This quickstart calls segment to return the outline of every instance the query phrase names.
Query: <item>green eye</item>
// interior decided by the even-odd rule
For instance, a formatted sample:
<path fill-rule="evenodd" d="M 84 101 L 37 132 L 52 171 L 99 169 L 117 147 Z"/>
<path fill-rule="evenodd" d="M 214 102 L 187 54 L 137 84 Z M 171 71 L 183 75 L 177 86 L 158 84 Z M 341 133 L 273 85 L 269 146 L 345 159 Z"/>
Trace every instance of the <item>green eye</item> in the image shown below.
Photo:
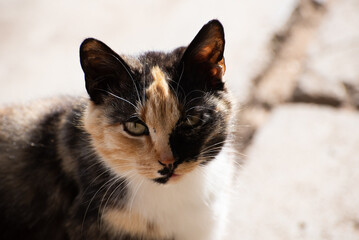
<path fill-rule="evenodd" d="M 136 136 L 147 135 L 149 134 L 147 126 L 144 123 L 136 121 L 131 121 L 133 122 L 125 122 L 124 125 L 124 130 L 130 134 L 131 135 Z"/>
<path fill-rule="evenodd" d="M 197 115 L 188 115 L 185 122 L 186 124 L 191 126 L 195 126 L 201 123 L 202 119 L 201 120 L 201 115 L 199 114 L 195 114 Z"/>

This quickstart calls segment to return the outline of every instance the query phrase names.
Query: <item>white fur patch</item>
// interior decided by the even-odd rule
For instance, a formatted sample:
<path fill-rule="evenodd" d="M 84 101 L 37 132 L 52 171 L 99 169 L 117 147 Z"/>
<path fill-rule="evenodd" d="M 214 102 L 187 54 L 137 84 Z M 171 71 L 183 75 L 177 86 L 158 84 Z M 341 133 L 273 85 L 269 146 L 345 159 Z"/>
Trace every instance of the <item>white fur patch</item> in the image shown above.
<path fill-rule="evenodd" d="M 146 220 L 155 224 L 158 228 L 161 235 L 165 237 L 173 237 L 177 240 L 216 240 L 223 239 L 225 231 L 225 226 L 228 210 L 229 193 L 233 177 L 233 168 L 232 161 L 224 149 L 220 154 L 205 167 L 198 167 L 177 182 L 170 182 L 164 185 L 158 184 L 138 175 L 129 180 L 129 187 L 130 197 L 127 206 L 127 210 L 139 215 Z"/>

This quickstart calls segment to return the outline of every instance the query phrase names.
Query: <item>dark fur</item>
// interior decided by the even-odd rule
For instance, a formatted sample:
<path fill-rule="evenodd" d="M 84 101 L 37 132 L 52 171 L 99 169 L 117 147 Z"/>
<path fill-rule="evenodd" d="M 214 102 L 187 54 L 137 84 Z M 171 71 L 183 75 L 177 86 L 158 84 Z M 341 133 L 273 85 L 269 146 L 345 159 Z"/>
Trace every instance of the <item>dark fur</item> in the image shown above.
<path fill-rule="evenodd" d="M 53 239 L 90 240 L 139 239 L 131 234 L 116 236 L 112 235 L 98 222 L 102 199 L 108 199 L 107 206 L 122 208 L 126 200 L 126 180 L 118 176 L 116 184 L 105 185 L 114 175 L 102 162 L 91 145 L 90 136 L 83 128 L 82 118 L 88 103 L 87 99 L 67 97 L 49 100 L 43 107 L 41 102 L 35 102 L 26 106 L 11 106 L 0 110 L 0 239 Z M 80 49 L 81 63 L 85 73 L 86 87 L 92 101 L 106 109 L 106 116 L 113 123 L 124 123 L 136 110 L 129 104 L 113 97 L 109 92 L 134 103 L 137 99 L 136 88 L 139 90 L 141 102 L 146 100 L 145 90 L 151 83 L 150 69 L 157 65 L 172 79 L 171 88 L 183 104 L 183 117 L 189 109 L 193 115 L 197 112 L 210 116 L 199 128 L 189 128 L 180 122 L 170 136 L 170 145 L 176 161 L 174 165 L 161 170 L 164 177 L 155 180 L 160 183 L 166 183 L 172 171 L 179 164 L 186 161 L 195 161 L 201 150 L 215 143 L 225 140 L 227 136 L 226 120 L 231 107 L 226 97 L 226 90 L 219 74 L 214 76 L 207 73 L 213 68 L 221 70 L 216 63 L 223 58 L 223 49 L 215 49 L 212 62 L 207 62 L 197 56 L 197 49 L 211 27 L 220 28 L 219 33 L 223 35 L 223 30 L 219 22 L 213 21 L 204 27 L 188 48 L 179 48 L 170 53 L 149 52 L 136 58 L 127 56 L 121 57 L 101 42 L 93 39 L 86 39 Z M 216 111 L 216 101 L 223 101 L 228 108 L 227 112 Z M 207 161 L 212 160 L 221 148 L 217 148 L 208 154 Z M 86 45 L 93 42 L 97 47 L 87 51 Z M 212 136 L 214 128 L 222 129 Z M 134 85 L 129 75 L 136 80 Z M 93 55 L 98 59 L 90 60 Z"/>

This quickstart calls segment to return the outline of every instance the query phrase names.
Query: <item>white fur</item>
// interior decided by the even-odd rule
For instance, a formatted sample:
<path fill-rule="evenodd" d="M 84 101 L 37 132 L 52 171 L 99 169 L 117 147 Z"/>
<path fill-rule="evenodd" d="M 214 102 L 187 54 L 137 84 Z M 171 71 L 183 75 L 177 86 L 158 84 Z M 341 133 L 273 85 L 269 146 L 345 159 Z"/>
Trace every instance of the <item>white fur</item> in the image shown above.
<path fill-rule="evenodd" d="M 175 183 L 170 182 L 164 185 L 158 184 L 139 176 L 134 177 L 130 182 L 129 187 L 131 194 L 128 204 L 129 208 L 151 222 L 155 223 L 165 237 L 174 237 L 175 240 L 214 240 L 223 239 L 224 236 L 228 210 L 229 192 L 233 177 L 233 165 L 230 155 L 224 149 L 220 154 L 206 166 L 199 167 Z"/>

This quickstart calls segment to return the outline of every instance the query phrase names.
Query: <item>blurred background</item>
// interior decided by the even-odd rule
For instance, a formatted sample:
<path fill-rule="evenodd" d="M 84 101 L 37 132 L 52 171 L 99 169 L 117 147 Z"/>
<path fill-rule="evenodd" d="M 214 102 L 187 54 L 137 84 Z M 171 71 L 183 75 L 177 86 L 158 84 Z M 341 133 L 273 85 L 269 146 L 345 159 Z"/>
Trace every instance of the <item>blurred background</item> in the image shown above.
<path fill-rule="evenodd" d="M 0 104 L 7 104 L 63 94 L 85 94 L 83 74 L 79 62 L 78 50 L 81 43 L 86 37 L 97 37 L 119 53 L 137 54 L 147 50 L 169 50 L 189 43 L 203 25 L 213 18 L 219 19 L 224 26 L 226 37 L 226 80 L 230 89 L 238 99 L 240 108 L 236 157 L 242 162 L 234 189 L 235 195 L 230 217 L 231 225 L 228 239 L 268 240 L 281 239 L 359 239 L 359 12 L 359 0 L 228 0 L 224 1 L 202 0 L 193 1 L 139 0 L 128 1 L 112 0 L 105 1 L 85 0 L 74 1 L 18 0 L 0 0 Z"/>

